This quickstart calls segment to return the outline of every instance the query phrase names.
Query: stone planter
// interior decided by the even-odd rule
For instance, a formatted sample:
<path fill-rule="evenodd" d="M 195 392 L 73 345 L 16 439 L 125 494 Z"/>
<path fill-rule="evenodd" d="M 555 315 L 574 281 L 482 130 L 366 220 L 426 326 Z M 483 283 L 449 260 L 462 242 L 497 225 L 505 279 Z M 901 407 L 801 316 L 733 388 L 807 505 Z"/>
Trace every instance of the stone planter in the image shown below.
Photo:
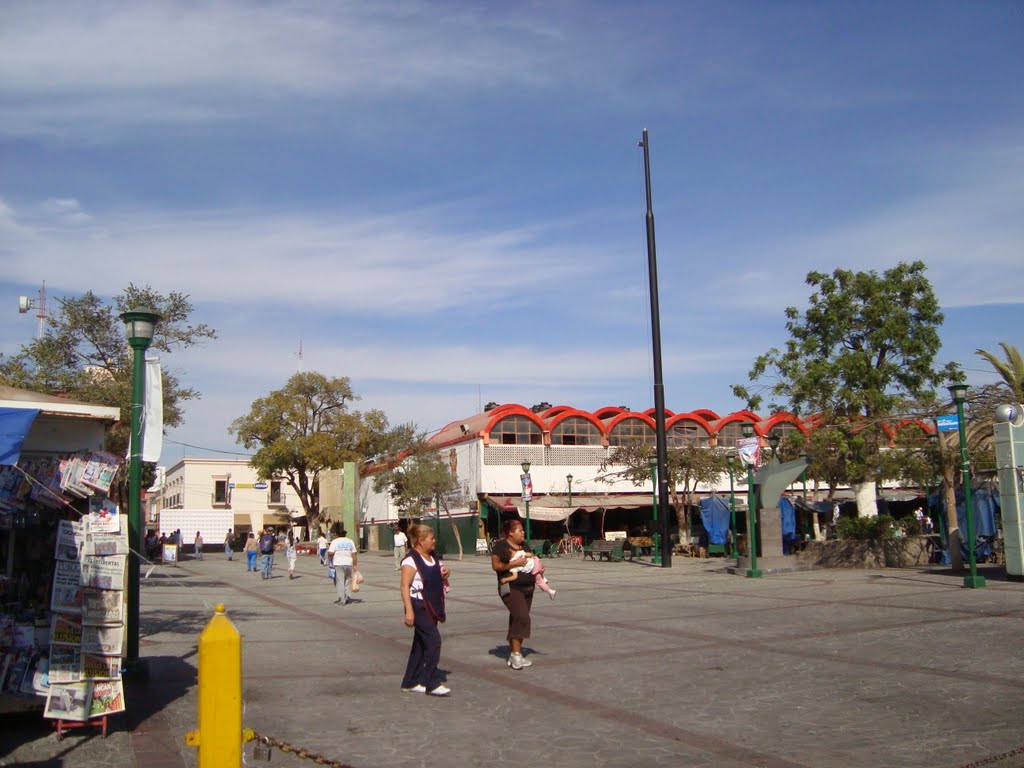
<path fill-rule="evenodd" d="M 865 541 L 844 539 L 808 542 L 805 548 L 794 555 L 797 565 L 806 568 L 862 568 L 873 569 L 889 567 L 899 568 L 926 565 L 930 563 L 931 549 L 925 536 L 899 538 L 876 541 Z"/>

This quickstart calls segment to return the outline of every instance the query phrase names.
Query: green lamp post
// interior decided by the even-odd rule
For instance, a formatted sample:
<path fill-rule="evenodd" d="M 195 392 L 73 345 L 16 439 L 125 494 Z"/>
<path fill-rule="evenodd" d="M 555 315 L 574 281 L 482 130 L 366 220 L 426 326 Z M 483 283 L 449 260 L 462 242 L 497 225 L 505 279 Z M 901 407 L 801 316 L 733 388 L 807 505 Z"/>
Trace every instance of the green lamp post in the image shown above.
<path fill-rule="evenodd" d="M 530 476 L 531 461 L 525 460 L 520 464 L 524 474 L 521 477 L 523 492 L 523 498 L 525 506 L 525 532 L 527 543 L 531 538 L 530 518 L 530 500 L 532 496 L 532 480 Z"/>
<path fill-rule="evenodd" d="M 658 519 L 658 495 L 657 472 L 657 455 L 651 457 L 649 461 L 650 473 L 652 484 L 652 511 L 653 545 L 652 564 L 659 565 L 662 563 Z"/>
<path fill-rule="evenodd" d="M 572 489 L 573 475 L 570 473 L 566 475 L 566 479 L 568 488 L 568 504 L 571 515 L 572 509 Z"/>
<path fill-rule="evenodd" d="M 778 449 L 780 442 L 780 436 L 777 431 L 772 430 L 768 437 L 768 441 L 772 451 L 772 461 L 778 464 Z"/>
<path fill-rule="evenodd" d="M 128 559 L 127 596 L 127 636 L 126 662 L 131 666 L 139 659 L 140 613 L 140 564 L 137 553 L 143 551 L 141 508 L 142 478 L 141 472 L 142 440 L 141 428 L 145 397 L 145 352 L 151 344 L 160 315 L 147 308 L 137 308 L 121 313 L 120 318 L 125 324 L 127 338 L 133 353 L 129 467 L 128 482 L 128 515 L 130 555 Z"/>
<path fill-rule="evenodd" d="M 737 545 L 737 532 L 736 511 L 734 487 L 734 469 L 735 457 L 731 452 L 726 457 L 728 468 L 730 487 L 730 506 L 731 518 L 732 540 L 732 549 L 731 556 L 738 559 L 739 555 Z"/>
<path fill-rule="evenodd" d="M 759 578 L 763 576 L 763 571 L 757 568 L 756 518 L 753 464 L 748 463 L 747 468 L 748 498 L 748 545 L 750 557 L 750 566 L 745 575 L 749 578 Z M 754 425 L 745 421 L 741 426 L 742 435 L 746 438 L 754 437 Z"/>
<path fill-rule="evenodd" d="M 965 427 L 965 415 L 964 406 L 968 386 L 960 383 L 953 383 L 948 388 L 951 396 L 957 407 L 959 440 L 960 446 L 962 483 L 964 491 L 965 511 L 967 526 L 968 550 L 970 574 L 964 578 L 963 586 L 969 588 L 980 588 L 985 586 L 985 578 L 978 575 L 976 559 L 972 503 L 972 494 L 970 484 L 970 472 Z"/>

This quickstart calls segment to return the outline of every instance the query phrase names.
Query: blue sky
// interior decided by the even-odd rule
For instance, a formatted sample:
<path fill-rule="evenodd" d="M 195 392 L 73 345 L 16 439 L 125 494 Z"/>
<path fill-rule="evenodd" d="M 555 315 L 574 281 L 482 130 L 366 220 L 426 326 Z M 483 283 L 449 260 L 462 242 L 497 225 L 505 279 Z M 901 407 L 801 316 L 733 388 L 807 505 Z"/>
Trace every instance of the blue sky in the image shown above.
<path fill-rule="evenodd" d="M 382 408 L 395 423 L 412 420 L 427 431 L 476 412 L 486 401 L 647 408 L 653 404 L 641 130 L 650 129 L 667 408 L 732 411 L 743 406 L 731 394 L 757 354 L 785 341 L 783 308 L 806 302 L 808 270 L 885 269 L 902 260 L 922 259 L 946 313 L 941 359 L 965 363 L 972 383 L 993 380 L 973 350 L 1024 341 L 1024 11 L 1018 2 L 785 2 L 323 3 L 222 1 L 213 3 L 9 2 L 0 9 L 0 238 L 0 352 L 10 354 L 35 335 L 35 318 L 16 314 L 17 296 L 34 296 L 44 280 L 51 298 L 91 290 L 109 297 L 131 282 L 191 294 L 199 320 L 218 328 L 219 340 L 164 361 L 204 394 L 165 443 L 164 463 L 204 452 L 177 443 L 238 452 L 226 425 L 297 370 L 300 340 L 305 369 L 351 378 L 364 408 Z"/>

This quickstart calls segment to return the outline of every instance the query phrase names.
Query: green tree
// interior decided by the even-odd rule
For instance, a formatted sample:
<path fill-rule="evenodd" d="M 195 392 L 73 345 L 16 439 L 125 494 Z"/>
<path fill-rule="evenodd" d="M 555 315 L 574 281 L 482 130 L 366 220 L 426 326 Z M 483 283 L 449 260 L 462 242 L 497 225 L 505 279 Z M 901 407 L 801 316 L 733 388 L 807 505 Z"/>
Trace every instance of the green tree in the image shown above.
<path fill-rule="evenodd" d="M 353 391 L 348 377 L 329 378 L 318 372 L 300 372 L 293 375 L 283 387 L 253 402 L 249 413 L 234 420 L 228 430 L 244 448 L 256 451 L 249 462 L 261 479 L 283 478 L 296 493 L 308 518 L 310 530 L 318 530 L 320 522 L 319 480 L 322 470 L 341 467 L 343 463 L 388 453 L 395 443 L 408 438 L 409 427 L 390 429 L 386 415 L 380 410 L 350 411 L 350 404 L 360 399 Z"/>
<path fill-rule="evenodd" d="M 1006 360 L 1000 360 L 996 355 L 981 349 L 976 350 L 976 354 L 989 362 L 1002 379 L 1004 384 L 1010 391 L 1010 395 L 1013 403 L 1024 403 L 1024 359 L 1016 347 L 1005 342 L 1000 342 Z"/>
<path fill-rule="evenodd" d="M 155 330 L 152 348 L 166 355 L 216 337 L 216 332 L 206 324 L 190 324 L 193 308 L 188 295 L 178 292 L 160 293 L 148 287 L 130 285 L 109 304 L 91 291 L 77 298 L 58 298 L 45 335 L 23 346 L 17 354 L 0 361 L 0 383 L 48 394 L 60 395 L 121 409 L 121 421 L 108 433 L 107 448 L 117 455 L 125 455 L 129 438 L 132 371 L 132 356 L 119 314 L 127 309 L 141 306 L 150 307 L 162 317 Z M 184 421 L 184 402 L 201 396 L 197 390 L 183 385 L 176 374 L 164 365 L 162 375 L 164 427 L 177 427 Z M 116 480 L 123 500 L 123 471 Z"/>
<path fill-rule="evenodd" d="M 699 484 L 712 484 L 728 470 L 724 455 L 699 445 L 669 446 L 666 458 L 670 503 L 676 515 L 678 525 L 683 536 L 687 536 L 690 529 L 688 510 L 694 503 L 694 495 Z M 651 463 L 655 457 L 655 446 L 638 443 L 631 443 L 626 445 L 616 446 L 601 466 L 602 475 L 598 478 L 605 482 L 613 482 L 617 479 L 627 479 L 638 487 L 651 485 Z"/>
<path fill-rule="evenodd" d="M 757 358 L 748 376 L 757 387 L 733 386 L 734 394 L 746 400 L 752 410 L 759 408 L 764 394 L 782 400 L 794 413 L 817 413 L 822 422 L 844 435 L 846 480 L 857 495 L 859 515 L 877 514 L 873 482 L 881 475 L 881 452 L 887 443 L 880 426 L 902 411 L 909 400 L 921 398 L 947 380 L 960 378 L 960 369 L 952 363 L 938 369 L 934 360 L 942 344 L 938 331 L 944 318 L 921 261 L 899 264 L 881 274 L 837 269 L 831 275 L 810 271 L 805 282 L 814 289 L 805 312 L 791 306 L 785 310 L 790 337 L 784 349 L 773 349 Z M 773 411 L 783 407 L 772 403 Z"/>
<path fill-rule="evenodd" d="M 426 442 L 426 435 L 416 435 L 408 445 L 394 459 L 385 462 L 386 469 L 374 474 L 374 491 L 379 492 L 387 491 L 403 517 L 410 520 L 422 516 L 426 510 L 436 505 L 438 516 L 443 510 L 449 522 L 458 548 L 458 560 L 462 559 L 463 549 L 457 526 L 450 510 L 450 501 L 461 493 L 457 479 L 442 456 Z"/>

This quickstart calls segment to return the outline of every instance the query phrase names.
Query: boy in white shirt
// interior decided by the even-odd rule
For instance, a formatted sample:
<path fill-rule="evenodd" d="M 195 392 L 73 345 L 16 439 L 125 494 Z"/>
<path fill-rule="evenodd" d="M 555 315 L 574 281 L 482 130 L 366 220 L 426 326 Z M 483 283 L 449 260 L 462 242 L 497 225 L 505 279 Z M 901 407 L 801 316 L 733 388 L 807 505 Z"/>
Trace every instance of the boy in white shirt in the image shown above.
<path fill-rule="evenodd" d="M 336 572 L 335 580 L 337 596 L 335 603 L 343 606 L 351 601 L 349 594 L 354 570 L 357 566 L 357 549 L 353 541 L 347 537 L 347 532 L 342 524 L 335 524 L 334 529 L 335 537 L 328 546 L 327 554 Z"/>

